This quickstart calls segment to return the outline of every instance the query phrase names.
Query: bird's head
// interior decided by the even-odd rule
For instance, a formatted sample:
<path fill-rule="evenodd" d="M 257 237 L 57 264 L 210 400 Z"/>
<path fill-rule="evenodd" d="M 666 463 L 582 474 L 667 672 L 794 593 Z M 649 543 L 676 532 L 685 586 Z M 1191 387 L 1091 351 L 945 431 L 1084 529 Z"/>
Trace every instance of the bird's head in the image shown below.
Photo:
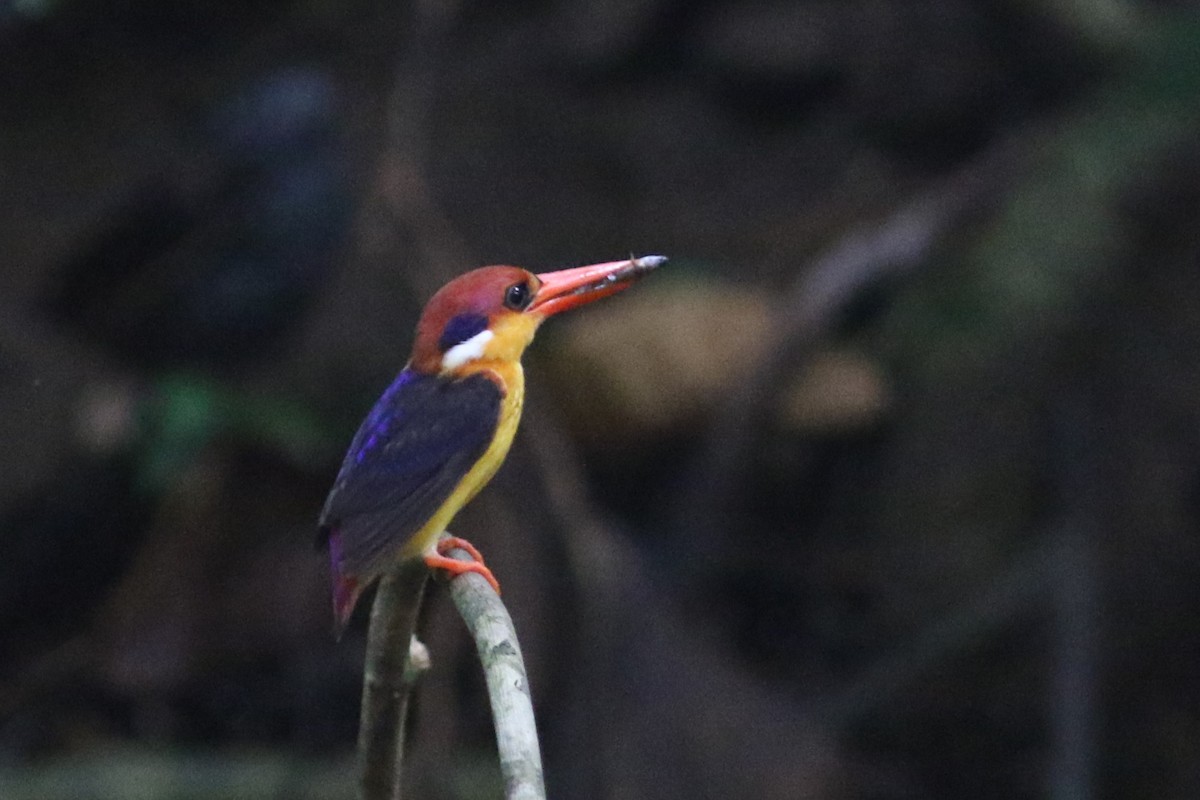
<path fill-rule="evenodd" d="M 514 266 L 490 266 L 471 271 L 449 282 L 430 299 L 419 319 L 411 366 L 424 374 L 455 375 L 490 362 L 518 361 L 543 320 L 547 317 L 620 291 L 666 260 L 659 255 L 538 274 Z"/>

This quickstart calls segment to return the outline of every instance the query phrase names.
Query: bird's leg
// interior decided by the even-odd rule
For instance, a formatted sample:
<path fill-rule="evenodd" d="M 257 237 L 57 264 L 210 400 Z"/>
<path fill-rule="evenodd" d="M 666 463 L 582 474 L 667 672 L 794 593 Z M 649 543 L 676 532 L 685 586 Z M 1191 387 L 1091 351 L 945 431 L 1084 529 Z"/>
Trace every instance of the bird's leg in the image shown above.
<path fill-rule="evenodd" d="M 470 542 L 455 536 L 446 536 L 439 540 L 434 549 L 426 552 L 423 558 L 426 565 L 432 569 L 441 569 L 450 572 L 452 576 L 468 572 L 474 572 L 485 578 L 495 591 L 500 595 L 500 586 L 490 569 L 485 565 L 482 555 Z M 445 551 L 457 548 L 464 550 L 471 555 L 474 561 L 462 561 L 444 555 Z"/>

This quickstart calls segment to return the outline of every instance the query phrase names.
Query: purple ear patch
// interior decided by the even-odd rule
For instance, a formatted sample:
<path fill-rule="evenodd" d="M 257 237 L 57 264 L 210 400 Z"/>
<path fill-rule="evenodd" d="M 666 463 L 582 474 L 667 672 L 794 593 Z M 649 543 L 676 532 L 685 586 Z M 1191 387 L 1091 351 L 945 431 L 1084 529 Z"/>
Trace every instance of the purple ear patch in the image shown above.
<path fill-rule="evenodd" d="M 444 352 L 482 332 L 488 328 L 488 316 L 472 313 L 458 314 L 450 319 L 444 328 L 438 343 L 439 350 Z"/>

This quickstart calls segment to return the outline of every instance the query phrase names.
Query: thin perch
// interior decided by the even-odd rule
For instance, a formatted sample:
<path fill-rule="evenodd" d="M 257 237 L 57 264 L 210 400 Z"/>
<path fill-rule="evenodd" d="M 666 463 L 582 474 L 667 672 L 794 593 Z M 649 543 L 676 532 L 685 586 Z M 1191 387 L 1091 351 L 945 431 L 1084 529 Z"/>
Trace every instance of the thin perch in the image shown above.
<path fill-rule="evenodd" d="M 546 800 L 540 751 L 528 680 L 517 636 L 510 616 L 502 601 L 484 578 L 476 573 L 463 573 L 451 580 L 449 587 L 452 599 L 475 641 L 484 672 L 491 703 L 506 800 Z M 461 549 L 452 549 L 447 554 L 461 560 L 469 560 L 471 556 Z"/>
<path fill-rule="evenodd" d="M 421 673 L 428 668 L 428 655 L 413 636 L 428 570 L 420 560 L 402 562 L 382 578 L 372 609 L 365 663 L 358 750 L 359 800 L 393 800 L 400 797 L 405 729 L 409 696 Z M 475 641 L 484 670 L 491 703 L 506 800 L 545 800 L 542 765 L 527 676 L 515 630 L 503 602 L 481 575 L 465 572 L 449 581 L 450 595 Z M 447 555 L 464 561 L 472 558 L 465 550 L 453 549 Z"/>
<path fill-rule="evenodd" d="M 372 608 L 365 661 L 362 700 L 357 750 L 359 800 L 391 800 L 400 796 L 405 728 L 409 696 L 421 673 L 429 667 L 428 655 L 413 637 L 424 587 L 429 573 L 422 561 L 407 561 L 399 564 L 381 579 Z"/>

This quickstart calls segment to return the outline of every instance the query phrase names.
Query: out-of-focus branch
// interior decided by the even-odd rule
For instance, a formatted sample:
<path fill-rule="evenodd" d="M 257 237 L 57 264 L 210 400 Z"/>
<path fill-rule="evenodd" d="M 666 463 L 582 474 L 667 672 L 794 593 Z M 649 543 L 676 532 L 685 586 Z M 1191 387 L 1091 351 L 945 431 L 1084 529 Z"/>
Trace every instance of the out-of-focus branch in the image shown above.
<path fill-rule="evenodd" d="M 1098 394 L 1086 378 L 1060 392 L 1052 417 L 1056 476 L 1065 514 L 1052 564 L 1055 573 L 1052 588 L 1052 666 L 1049 704 L 1052 750 L 1047 765 L 1046 796 L 1055 800 L 1088 800 L 1099 795 L 1096 781 L 1101 720 L 1098 701 L 1101 696 L 1102 631 L 1105 624 L 1103 588 L 1104 575 L 1099 543 L 1105 540 L 1106 476 L 1101 465 L 1106 463 L 1097 406 Z"/>
<path fill-rule="evenodd" d="M 832 330 L 847 307 L 873 286 L 908 275 L 921 265 L 944 233 L 987 205 L 1009 181 L 1030 137 L 1019 137 L 999 143 L 974 162 L 909 202 L 880 223 L 855 229 L 814 262 L 781 297 L 773 313 L 773 339 L 761 349 L 761 358 L 747 369 L 745 377 L 734 384 L 717 413 L 689 482 L 691 494 L 677 505 L 685 511 L 675 528 L 688 532 L 688 539 L 702 550 L 711 545 L 723 515 L 715 512 L 727 508 L 744 468 L 767 405 L 786 370 L 809 355 Z"/>
<path fill-rule="evenodd" d="M 381 579 L 371 613 L 365 662 L 360 724 L 357 748 L 358 796 L 360 800 L 389 800 L 400 796 L 405 728 L 409 696 L 418 678 L 429 666 L 428 652 L 413 638 L 428 570 L 422 560 L 409 560 L 400 563 Z"/>
<path fill-rule="evenodd" d="M 420 257 L 421 269 L 408 269 L 405 274 L 418 297 L 428 297 L 450 278 L 472 263 L 471 248 L 449 219 L 436 198 L 427 176 L 427 161 L 433 103 L 438 93 L 442 54 L 453 52 L 447 41 L 461 9 L 457 0 L 427 0 L 415 4 L 412 29 L 396 72 L 396 79 L 388 104 L 387 143 L 379 163 L 378 189 L 384 207 L 397 227 L 408 231 Z"/>
<path fill-rule="evenodd" d="M 506 800 L 545 800 L 545 793 L 541 757 L 528 680 L 515 629 L 506 607 L 484 578 L 474 573 L 465 573 L 450 580 L 450 593 L 459 612 L 475 640 L 484 671 L 492 709 Z M 464 551 L 455 549 L 448 554 L 460 560 L 468 561 L 472 558 Z"/>
<path fill-rule="evenodd" d="M 1041 0 L 1034 2 L 1027 0 L 1016 0 L 1012 3 L 1020 13 L 1035 13 L 1049 16 L 1060 26 L 1088 45 L 1101 51 L 1114 52 L 1126 51 L 1143 44 L 1147 38 L 1147 23 L 1151 16 L 1137 4 L 1124 0 Z"/>

